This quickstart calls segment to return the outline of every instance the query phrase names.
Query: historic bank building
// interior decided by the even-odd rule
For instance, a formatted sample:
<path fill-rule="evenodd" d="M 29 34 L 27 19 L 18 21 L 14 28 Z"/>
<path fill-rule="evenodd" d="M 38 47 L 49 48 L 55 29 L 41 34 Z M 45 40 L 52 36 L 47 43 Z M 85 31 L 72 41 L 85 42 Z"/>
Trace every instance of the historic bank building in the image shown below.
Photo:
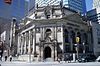
<path fill-rule="evenodd" d="M 89 27 L 87 23 L 88 22 L 83 21 L 81 16 L 79 14 L 72 10 L 62 7 L 58 5 L 59 6 L 51 6 L 41 7 L 37 7 L 37 8 L 34 13 L 30 16 L 29 16 L 23 20 L 19 30 L 20 32 L 18 34 L 18 45 L 17 52 L 19 55 L 20 59 L 27 60 L 30 58 L 32 60 L 37 60 L 35 59 L 41 60 L 45 60 L 47 58 L 51 58 L 56 61 L 59 55 L 63 55 L 69 53 L 76 53 L 76 45 L 75 47 L 76 41 L 76 37 L 79 37 L 79 53 L 83 53 L 85 50 L 85 53 L 92 51 L 90 44 L 91 44 L 91 41 L 89 40 L 88 39 L 92 38 L 91 37 L 89 33 Z M 63 56 L 62 59 L 64 58 Z"/>

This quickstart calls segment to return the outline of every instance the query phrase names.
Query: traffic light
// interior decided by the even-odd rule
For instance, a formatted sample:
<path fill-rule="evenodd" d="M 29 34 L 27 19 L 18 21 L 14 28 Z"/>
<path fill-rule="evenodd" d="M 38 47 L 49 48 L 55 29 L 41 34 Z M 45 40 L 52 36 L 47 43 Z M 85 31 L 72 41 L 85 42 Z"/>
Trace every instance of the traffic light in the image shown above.
<path fill-rule="evenodd" d="M 10 4 L 12 3 L 12 0 L 4 0 L 5 3 Z"/>

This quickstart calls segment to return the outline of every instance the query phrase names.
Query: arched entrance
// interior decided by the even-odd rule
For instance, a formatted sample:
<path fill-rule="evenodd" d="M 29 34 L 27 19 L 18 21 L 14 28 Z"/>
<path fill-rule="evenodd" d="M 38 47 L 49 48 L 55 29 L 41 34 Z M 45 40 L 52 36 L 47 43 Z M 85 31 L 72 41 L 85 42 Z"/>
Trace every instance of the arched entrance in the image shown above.
<path fill-rule="evenodd" d="M 51 48 L 49 47 L 45 47 L 44 52 L 44 59 L 49 58 L 51 58 Z"/>

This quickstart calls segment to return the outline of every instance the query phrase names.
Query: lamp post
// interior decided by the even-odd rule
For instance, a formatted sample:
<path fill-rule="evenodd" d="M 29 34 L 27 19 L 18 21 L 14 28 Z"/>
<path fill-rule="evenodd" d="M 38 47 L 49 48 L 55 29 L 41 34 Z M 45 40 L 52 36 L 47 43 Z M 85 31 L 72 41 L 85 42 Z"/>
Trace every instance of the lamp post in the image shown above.
<path fill-rule="evenodd" d="M 77 42 L 76 47 L 77 57 L 77 61 L 79 57 L 79 44 L 80 38 L 78 37 L 76 37 L 76 44 Z"/>

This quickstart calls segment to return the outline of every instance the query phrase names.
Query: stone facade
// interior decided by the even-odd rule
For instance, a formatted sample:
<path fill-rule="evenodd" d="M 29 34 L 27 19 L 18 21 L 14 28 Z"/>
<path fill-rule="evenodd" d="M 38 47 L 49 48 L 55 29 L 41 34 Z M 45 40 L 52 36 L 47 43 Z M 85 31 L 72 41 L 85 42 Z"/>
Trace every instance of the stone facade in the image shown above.
<path fill-rule="evenodd" d="M 91 22 L 92 30 L 91 29 L 92 33 L 91 31 L 92 35 L 92 39 L 93 47 L 95 48 L 92 49 L 94 53 L 96 56 L 100 56 L 100 50 L 99 52 L 100 48 L 100 25 L 96 23 Z"/>
<path fill-rule="evenodd" d="M 91 42 L 89 39 L 89 28 L 87 22 L 83 21 L 80 15 L 71 10 L 64 8 L 63 8 L 59 6 L 52 6 L 52 9 L 51 6 L 48 6 L 44 8 L 38 8 L 34 13 L 32 16 L 28 16 L 21 24 L 23 24 L 19 30 L 18 37 L 18 46 L 17 53 L 20 54 L 20 60 L 22 56 L 23 58 L 21 59 L 25 60 L 32 59 L 30 60 L 35 60 L 37 59 L 41 61 L 45 60 L 47 58 L 52 58 L 53 60 L 57 60 L 59 55 L 63 56 L 64 54 L 69 53 L 76 53 L 75 47 L 76 41 L 76 37 L 78 37 L 80 38 L 79 45 L 79 53 L 83 53 L 84 49 L 83 47 L 85 46 L 85 50 L 87 54 L 91 50 L 89 44 L 90 46 Z M 64 58 L 65 57 L 62 57 L 62 61 Z M 84 43 L 85 45 L 82 44 Z M 32 17 L 34 18 L 31 18 Z"/>

